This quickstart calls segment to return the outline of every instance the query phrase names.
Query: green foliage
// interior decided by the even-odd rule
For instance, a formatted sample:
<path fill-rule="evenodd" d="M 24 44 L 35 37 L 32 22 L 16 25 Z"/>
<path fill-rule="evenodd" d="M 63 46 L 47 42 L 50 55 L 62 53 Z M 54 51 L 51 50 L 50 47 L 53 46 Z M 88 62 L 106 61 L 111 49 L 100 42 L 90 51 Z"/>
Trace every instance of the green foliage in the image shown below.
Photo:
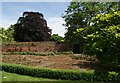
<path fill-rule="evenodd" d="M 2 52 L 3 55 L 34 55 L 43 56 L 56 55 L 60 55 L 67 54 L 65 55 L 73 54 L 73 52 L 69 51 L 67 52 Z"/>
<path fill-rule="evenodd" d="M 96 16 L 98 14 L 103 13 L 105 14 L 111 12 L 113 10 L 118 10 L 119 8 L 119 2 L 71 2 L 66 11 L 64 12 L 66 12 L 64 16 L 63 17 L 66 23 L 65 26 L 69 27 L 67 29 L 67 33 L 65 35 L 65 39 L 70 42 L 76 42 L 74 41 L 78 42 L 79 40 L 78 41 L 76 40 L 73 39 L 78 39 L 78 37 L 75 38 L 74 33 L 75 30 L 76 32 L 76 29 L 83 28 L 90 26 L 91 26 L 92 18 Z"/>
<path fill-rule="evenodd" d="M 120 17 L 120 11 L 111 11 L 110 13 L 106 14 L 99 14 L 92 18 L 92 24 L 93 22 L 92 26 L 89 26 L 85 28 L 80 28 L 75 30 L 72 35 L 73 35 L 73 40 L 80 42 L 82 42 L 84 45 L 84 50 L 83 50 L 85 54 L 90 55 L 96 55 L 97 59 L 103 64 L 101 65 L 112 67 L 110 68 L 114 67 L 119 68 L 120 62 L 120 19 L 119 21 Z M 74 39 L 77 38 L 77 40 Z"/>
<path fill-rule="evenodd" d="M 54 79 L 58 79 L 73 80 L 79 80 L 94 81 L 98 81 L 113 82 L 120 82 L 120 76 L 119 74 L 114 72 L 110 72 L 106 74 L 107 73 L 102 73 L 98 74 L 98 72 L 96 73 L 93 71 L 86 71 L 70 70 L 66 70 L 54 69 L 40 68 L 36 68 L 28 66 L 19 65 L 15 64 L 11 64 L 3 63 L 2 66 L 2 70 L 6 71 L 7 72 L 15 73 L 25 75 L 37 77 L 49 78 Z"/>
<path fill-rule="evenodd" d="M 15 26 L 14 31 L 15 31 L 14 36 L 15 41 L 22 42 L 27 42 L 36 41 L 34 42 L 39 41 L 46 41 L 50 40 L 51 35 L 51 31 L 53 31 L 47 27 L 47 22 L 44 18 L 43 14 L 38 12 L 23 12 L 23 14 L 21 18 L 20 16 L 17 22 L 14 26 Z"/>
<path fill-rule="evenodd" d="M 93 55 L 97 55 L 97 57 L 100 61 L 106 65 L 114 65 L 119 66 L 120 64 L 120 19 L 119 21 L 120 17 L 120 11 L 115 12 L 113 11 L 112 13 L 106 14 L 99 14 L 95 17 L 93 19 L 93 24 L 94 22 L 93 26 L 89 27 L 89 29 L 93 29 L 93 31 L 91 33 L 87 34 L 87 36 L 83 38 L 86 38 L 85 43 L 86 43 L 85 46 L 85 52 L 88 54 Z"/>
<path fill-rule="evenodd" d="M 9 42 L 13 42 L 14 40 L 13 35 L 14 31 L 9 28 L 8 29 L 2 28 L 0 28 L 0 39 L 1 39 L 3 43 Z"/>
<path fill-rule="evenodd" d="M 118 11 L 119 9 L 120 2 L 99 2 L 89 3 L 85 2 L 81 3 L 75 2 L 71 2 L 71 3 L 66 12 L 66 15 L 62 18 L 65 18 L 66 24 L 67 27 L 68 25 L 68 31 L 66 34 L 66 39 L 71 42 L 83 43 L 84 47 L 84 53 L 88 54 L 89 55 L 96 55 L 98 60 L 105 65 L 116 66 L 117 68 L 120 64 L 120 27 L 120 11 Z"/>
<path fill-rule="evenodd" d="M 71 41 L 75 43 L 75 42 L 78 43 L 83 43 L 84 41 L 84 36 L 82 35 L 85 35 L 85 29 L 83 28 L 78 28 L 80 29 L 76 29 L 73 33 L 72 37 L 73 37 Z"/>
<path fill-rule="evenodd" d="M 64 38 L 63 37 L 58 35 L 59 34 L 53 34 L 51 37 L 51 41 L 62 42 L 64 42 Z"/>

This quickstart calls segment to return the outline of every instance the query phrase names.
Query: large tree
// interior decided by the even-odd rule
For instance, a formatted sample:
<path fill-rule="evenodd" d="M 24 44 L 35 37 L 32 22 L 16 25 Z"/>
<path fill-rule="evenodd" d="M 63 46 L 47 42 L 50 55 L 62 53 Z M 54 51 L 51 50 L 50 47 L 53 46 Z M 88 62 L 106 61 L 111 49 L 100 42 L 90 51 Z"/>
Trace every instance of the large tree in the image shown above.
<path fill-rule="evenodd" d="M 96 55 L 96 57 L 99 61 L 100 63 L 101 61 L 102 65 L 116 69 L 119 69 L 120 67 L 120 11 L 112 11 L 111 13 L 105 14 L 99 14 L 93 18 L 92 19 L 93 25 L 85 28 L 80 28 L 75 30 L 73 34 L 74 39 L 76 42 L 76 40 L 80 42 L 84 42 L 84 48 L 83 53 L 87 54 L 88 55 Z"/>
<path fill-rule="evenodd" d="M 93 18 L 93 22 L 94 22 L 93 26 L 88 28 L 88 29 L 92 29 L 93 31 L 85 36 L 86 38 L 85 44 L 86 42 L 85 49 L 85 53 L 92 55 L 96 55 L 99 60 L 103 63 L 109 65 L 119 66 L 120 64 L 120 11 L 115 11 L 117 12 L 113 12 L 106 14 L 99 14 L 95 17 Z"/>
<path fill-rule="evenodd" d="M 111 12 L 113 10 L 119 10 L 120 3 L 118 2 L 71 2 L 66 11 L 64 12 L 66 12 L 64 16 L 63 17 L 66 23 L 65 26 L 69 27 L 67 29 L 67 31 L 65 35 L 66 40 L 70 42 L 75 42 L 75 37 L 73 37 L 73 32 L 78 28 L 84 28 L 90 26 L 92 23 L 92 18 L 98 14 L 102 13 L 105 14 Z"/>
<path fill-rule="evenodd" d="M 23 17 L 19 17 L 18 22 L 13 26 L 15 26 L 14 31 L 15 29 L 14 37 L 15 41 L 23 42 L 34 41 L 46 41 L 50 39 L 51 35 L 51 28 L 50 30 L 48 26 L 47 28 L 47 23 L 45 19 L 44 18 L 43 14 L 38 12 L 24 12 L 22 16 Z"/>

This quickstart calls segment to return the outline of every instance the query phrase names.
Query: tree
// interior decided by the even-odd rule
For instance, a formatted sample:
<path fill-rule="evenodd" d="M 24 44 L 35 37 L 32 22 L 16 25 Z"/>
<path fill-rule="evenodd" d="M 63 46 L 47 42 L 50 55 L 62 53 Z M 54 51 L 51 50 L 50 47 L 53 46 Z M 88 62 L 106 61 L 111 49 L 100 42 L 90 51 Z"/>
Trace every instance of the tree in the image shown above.
<path fill-rule="evenodd" d="M 120 17 L 120 11 L 116 11 L 108 14 L 99 14 L 95 17 L 93 19 L 94 24 L 91 28 L 95 29 L 94 30 L 91 34 L 88 34 L 86 40 L 87 38 L 86 43 L 87 43 L 86 46 L 87 50 L 86 48 L 86 53 L 91 54 L 97 55 L 97 58 L 102 62 L 105 64 L 110 65 L 118 65 L 116 66 L 120 65 L 120 19 L 119 21 Z"/>
<path fill-rule="evenodd" d="M 64 25 L 68 27 L 67 32 L 65 35 L 65 39 L 69 42 L 75 42 L 75 36 L 73 34 L 75 33 L 73 33 L 76 29 L 83 28 L 87 27 L 92 25 L 92 18 L 98 14 L 102 13 L 105 14 L 111 12 L 113 10 L 119 10 L 120 2 L 88 2 L 90 3 L 86 2 L 81 2 L 83 3 L 79 2 L 71 2 L 66 11 L 64 12 L 66 12 L 64 16 L 63 17 L 66 23 L 66 24 Z"/>
<path fill-rule="evenodd" d="M 46 41 L 50 39 L 51 35 L 51 28 L 50 30 L 48 26 L 47 28 L 47 23 L 45 19 L 44 18 L 43 14 L 38 12 L 24 12 L 22 16 L 23 17 L 19 17 L 18 22 L 13 26 L 15 26 L 14 31 L 15 31 L 14 36 L 15 41 L 23 42 L 34 41 Z"/>
<path fill-rule="evenodd" d="M 112 67 L 111 68 L 115 67 L 113 68 L 120 68 L 120 39 L 120 11 L 113 11 L 113 12 L 106 14 L 99 14 L 92 19 L 93 25 L 89 27 L 77 29 L 74 33 L 75 36 L 76 34 L 76 36 L 81 38 L 82 40 L 83 38 L 84 44 L 84 53 L 90 55 L 96 55 L 97 59 L 103 64 L 101 65 L 108 66 L 114 66 Z M 81 33 L 84 33 L 82 36 Z"/>
<path fill-rule="evenodd" d="M 63 37 L 58 35 L 59 34 L 53 34 L 51 37 L 51 41 L 62 42 L 64 42 L 64 38 Z"/>

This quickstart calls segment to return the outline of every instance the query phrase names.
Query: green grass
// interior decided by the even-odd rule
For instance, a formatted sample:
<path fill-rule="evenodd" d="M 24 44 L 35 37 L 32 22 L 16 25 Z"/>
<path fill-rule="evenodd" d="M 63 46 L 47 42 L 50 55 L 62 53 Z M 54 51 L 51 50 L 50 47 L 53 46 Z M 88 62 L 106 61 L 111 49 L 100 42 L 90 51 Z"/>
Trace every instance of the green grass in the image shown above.
<path fill-rule="evenodd" d="M 39 78 L 35 77 L 28 76 L 16 74 L 14 73 L 10 73 L 2 71 L 0 71 L 0 72 L 2 75 L 2 80 L 5 81 L 52 81 L 52 79 Z"/>
<path fill-rule="evenodd" d="M 58 80 L 52 79 L 40 78 L 28 76 L 16 74 L 14 73 L 10 73 L 2 71 L 0 71 L 0 74 L 2 74 L 2 83 L 6 83 L 7 82 L 11 83 L 15 82 L 19 82 L 23 83 L 24 82 L 28 83 L 29 82 L 34 83 L 32 82 L 39 83 L 37 82 L 42 83 L 89 83 L 86 81 L 78 81 L 64 80 Z"/>

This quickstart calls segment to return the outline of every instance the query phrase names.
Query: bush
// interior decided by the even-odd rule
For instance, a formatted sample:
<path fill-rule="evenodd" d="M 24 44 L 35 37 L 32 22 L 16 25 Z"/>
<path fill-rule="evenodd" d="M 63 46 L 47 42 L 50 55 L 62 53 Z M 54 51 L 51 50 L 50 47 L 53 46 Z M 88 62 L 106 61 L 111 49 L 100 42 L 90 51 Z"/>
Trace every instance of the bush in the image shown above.
<path fill-rule="evenodd" d="M 109 72 L 107 75 L 106 73 L 104 74 L 105 73 L 100 74 L 102 73 L 98 74 L 97 72 L 97 74 L 93 71 L 86 71 L 70 70 L 64 70 L 56 69 L 40 68 L 35 68 L 33 67 L 20 65 L 14 64 L 3 63 L 2 66 L 2 70 L 8 72 L 15 73 L 19 74 L 32 76 L 37 77 L 49 78 L 54 79 L 58 79 L 73 80 L 80 80 L 95 81 L 102 81 L 109 82 L 107 81 L 114 82 L 120 82 L 120 76 L 119 74 L 114 72 Z"/>
<path fill-rule="evenodd" d="M 65 40 L 64 37 L 60 36 L 57 34 L 53 34 L 51 37 L 51 41 L 62 42 L 66 41 Z"/>

